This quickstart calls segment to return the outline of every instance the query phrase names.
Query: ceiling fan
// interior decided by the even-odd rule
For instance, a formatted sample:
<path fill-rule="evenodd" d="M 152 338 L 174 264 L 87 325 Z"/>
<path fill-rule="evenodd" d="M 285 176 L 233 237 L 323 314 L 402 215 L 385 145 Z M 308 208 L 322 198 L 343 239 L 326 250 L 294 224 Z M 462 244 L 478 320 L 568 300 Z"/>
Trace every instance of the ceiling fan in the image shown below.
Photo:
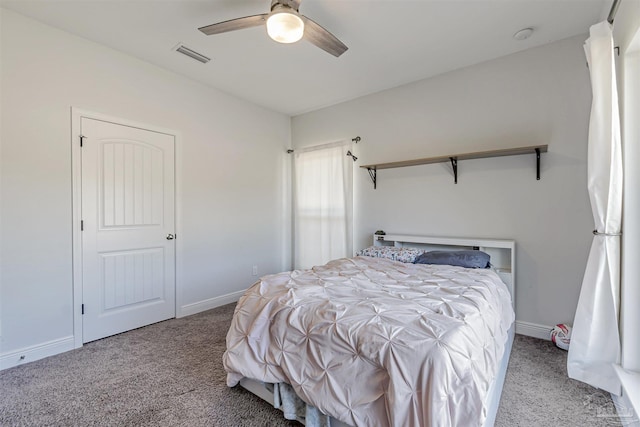
<path fill-rule="evenodd" d="M 211 35 L 253 27 L 266 24 L 268 35 L 274 40 L 281 43 L 293 43 L 303 38 L 332 55 L 338 57 L 348 49 L 346 45 L 317 23 L 298 12 L 301 0 L 272 0 L 270 13 L 261 14 L 243 17 L 209 25 L 199 28 L 200 31 L 207 35 Z"/>

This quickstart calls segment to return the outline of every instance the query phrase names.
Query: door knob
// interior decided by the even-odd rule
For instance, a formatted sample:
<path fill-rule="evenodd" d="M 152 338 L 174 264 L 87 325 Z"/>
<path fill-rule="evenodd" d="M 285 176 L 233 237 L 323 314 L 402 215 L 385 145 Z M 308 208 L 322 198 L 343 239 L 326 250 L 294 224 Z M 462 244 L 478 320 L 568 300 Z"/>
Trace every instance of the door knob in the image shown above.
<path fill-rule="evenodd" d="M 167 240 L 171 240 L 175 239 L 175 235 L 173 234 L 168 234 L 166 237 Z"/>

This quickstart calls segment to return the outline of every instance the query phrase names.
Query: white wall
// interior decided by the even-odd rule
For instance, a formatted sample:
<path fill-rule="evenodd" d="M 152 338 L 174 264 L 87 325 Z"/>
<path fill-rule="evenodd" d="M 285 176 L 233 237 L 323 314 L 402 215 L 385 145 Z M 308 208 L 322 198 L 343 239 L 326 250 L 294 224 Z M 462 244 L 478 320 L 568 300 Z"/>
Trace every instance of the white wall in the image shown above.
<path fill-rule="evenodd" d="M 180 312 L 192 312 L 215 304 L 215 298 L 247 288 L 256 278 L 251 275 L 252 265 L 258 264 L 260 275 L 289 267 L 290 251 L 288 211 L 283 183 L 289 158 L 284 152 L 290 142 L 290 118 L 254 105 L 100 45 L 41 24 L 4 9 L 1 16 L 1 156 L 0 295 L 1 321 L 0 356 L 72 336 L 71 144 L 70 107 L 74 107 L 174 130 L 180 133 L 177 152 L 178 220 Z M 209 64 L 212 73 L 219 65 Z"/>
<path fill-rule="evenodd" d="M 449 164 L 438 164 L 378 171 L 378 189 L 374 190 L 366 170 L 360 169 L 355 172 L 355 248 L 369 245 L 374 230 L 421 235 L 512 238 L 517 242 L 517 320 L 544 325 L 572 322 L 591 240 L 593 224 L 586 186 L 587 132 L 591 96 L 588 71 L 582 46 L 586 35 L 529 50 L 292 118 L 292 142 L 298 147 L 360 135 L 362 140 L 355 149 L 359 165 L 415 158 L 549 143 L 549 153 L 542 155 L 542 180 L 535 181 L 535 155 L 465 161 L 459 162 L 459 183 L 455 186 Z"/>

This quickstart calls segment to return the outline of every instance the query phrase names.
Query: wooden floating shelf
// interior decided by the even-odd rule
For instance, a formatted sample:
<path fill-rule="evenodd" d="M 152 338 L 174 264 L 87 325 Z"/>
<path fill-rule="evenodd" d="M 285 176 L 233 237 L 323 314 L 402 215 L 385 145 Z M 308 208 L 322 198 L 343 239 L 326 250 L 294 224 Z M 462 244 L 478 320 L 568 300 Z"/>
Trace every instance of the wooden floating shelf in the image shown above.
<path fill-rule="evenodd" d="M 414 166 L 427 164 L 451 162 L 454 173 L 455 183 L 457 183 L 457 161 L 464 160 L 497 157 L 530 154 L 536 154 L 537 174 L 537 179 L 540 180 L 540 153 L 548 152 L 548 145 L 531 146 L 503 149 L 478 152 L 466 153 L 416 159 L 401 161 L 364 165 L 360 167 L 367 169 L 374 184 L 374 188 L 376 187 L 377 175 L 377 170 Z"/>
<path fill-rule="evenodd" d="M 452 157 L 458 160 L 463 160 L 496 157 L 529 154 L 534 154 L 538 148 L 541 153 L 547 152 L 549 145 L 539 145 L 537 146 L 532 146 L 494 150 L 488 151 L 449 155 L 409 160 L 383 163 L 360 166 L 361 168 L 370 169 L 378 169 L 376 170 L 404 167 L 427 164 L 449 162 Z"/>

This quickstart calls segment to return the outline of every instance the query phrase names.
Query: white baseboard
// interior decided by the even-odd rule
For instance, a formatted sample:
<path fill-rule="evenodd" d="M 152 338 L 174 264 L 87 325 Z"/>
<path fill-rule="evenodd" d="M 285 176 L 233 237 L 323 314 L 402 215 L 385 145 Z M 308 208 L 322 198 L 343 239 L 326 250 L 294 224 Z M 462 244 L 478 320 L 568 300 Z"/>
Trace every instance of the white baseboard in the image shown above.
<path fill-rule="evenodd" d="M 619 365 L 614 365 L 614 368 L 621 382 L 622 388 L 622 396 L 611 395 L 620 420 L 620 424 L 626 427 L 640 427 L 640 373 L 625 370 Z"/>
<path fill-rule="evenodd" d="M 243 290 L 208 299 L 194 303 L 184 305 L 180 307 L 177 314 L 177 318 L 188 316 L 224 305 L 235 302 L 244 294 L 246 290 Z"/>
<path fill-rule="evenodd" d="M 623 395 L 619 396 L 612 394 L 611 393 L 611 397 L 614 403 L 619 419 L 614 421 L 620 423 L 615 425 L 621 425 L 625 427 L 640 427 L 640 420 L 636 412 L 634 411 L 633 406 L 627 395 L 623 391 Z"/>
<path fill-rule="evenodd" d="M 73 335 L 32 346 L 9 352 L 0 354 L 0 370 L 6 369 L 54 355 L 68 351 L 75 348 Z"/>
<path fill-rule="evenodd" d="M 0 370 L 6 369 L 26 363 L 34 361 L 71 350 L 75 348 L 75 340 L 73 336 L 69 336 L 40 344 L 8 352 L 0 354 Z M 183 317 L 235 302 L 244 294 L 245 290 L 228 294 L 194 303 L 185 305 L 179 308 L 178 312 L 176 317 Z"/>
<path fill-rule="evenodd" d="M 516 321 L 516 333 L 519 334 L 537 338 L 546 340 L 550 340 L 550 332 L 553 328 L 553 326 L 542 325 L 528 322 L 520 321 Z"/>

